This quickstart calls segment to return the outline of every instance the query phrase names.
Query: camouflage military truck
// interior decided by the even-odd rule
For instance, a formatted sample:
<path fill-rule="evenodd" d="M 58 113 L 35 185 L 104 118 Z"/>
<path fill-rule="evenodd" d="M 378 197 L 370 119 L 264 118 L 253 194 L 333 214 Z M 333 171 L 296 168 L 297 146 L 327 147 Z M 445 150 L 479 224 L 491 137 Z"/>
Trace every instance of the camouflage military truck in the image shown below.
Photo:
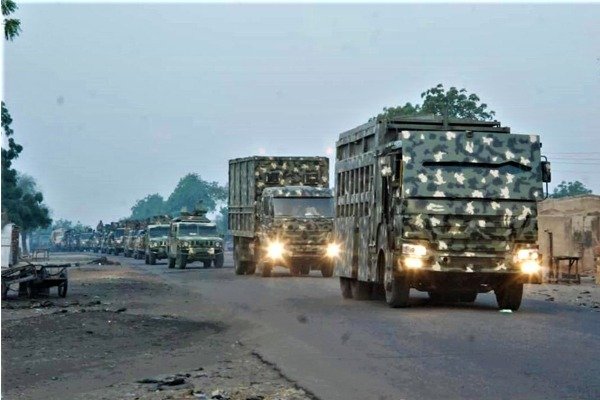
<path fill-rule="evenodd" d="M 216 225 L 205 216 L 205 211 L 198 210 L 192 214 L 184 213 L 179 217 L 173 219 L 170 224 L 167 243 L 168 267 L 175 268 L 184 269 L 186 265 L 195 261 L 203 262 L 204 268 L 209 268 L 212 262 L 216 268 L 221 268 L 224 262 L 223 243 L 223 239 L 218 235 Z"/>
<path fill-rule="evenodd" d="M 107 250 L 108 254 L 112 254 L 117 255 L 124 251 L 124 246 L 125 242 L 126 232 L 125 228 L 118 227 L 111 232 L 108 237 Z"/>
<path fill-rule="evenodd" d="M 499 308 L 517 310 L 520 306 L 524 283 L 541 283 L 541 272 L 537 244 L 537 202 L 544 197 L 543 182 L 550 181 L 550 164 L 542 160 L 540 136 L 511 134 L 510 129 L 494 122 L 413 117 L 371 122 L 341 134 L 336 145 L 336 206 L 335 233 L 342 246 L 341 256 L 335 264 L 344 298 L 365 299 L 380 292 L 392 308 L 408 306 L 410 288 L 428 292 L 433 300 L 474 302 L 478 293 L 494 290 Z"/>
<path fill-rule="evenodd" d="M 141 259 L 144 257 L 145 251 L 145 245 L 146 229 L 140 229 L 136 231 L 134 240 L 133 249 L 133 258 L 136 259 Z"/>
<path fill-rule="evenodd" d="M 149 225 L 145 237 L 145 242 L 144 255 L 146 264 L 155 265 L 157 260 L 168 258 L 167 251 L 168 238 L 170 226 L 166 224 L 152 224 L 154 225 Z"/>
<path fill-rule="evenodd" d="M 324 277 L 332 276 L 333 268 L 333 261 L 339 250 L 339 245 L 332 241 L 333 217 L 333 194 L 328 187 L 329 177 L 329 159 L 322 157 L 248 157 L 229 161 L 229 216 L 228 227 L 233 237 L 235 273 L 239 275 L 254 274 L 258 264 L 263 276 L 270 276 L 273 266 L 282 266 L 288 268 L 293 275 L 308 274 L 311 269 L 320 269 Z"/>
<path fill-rule="evenodd" d="M 135 236 L 136 231 L 132 229 L 126 229 L 126 232 L 124 236 L 123 245 L 123 253 L 124 257 L 132 257 L 133 255 Z"/>

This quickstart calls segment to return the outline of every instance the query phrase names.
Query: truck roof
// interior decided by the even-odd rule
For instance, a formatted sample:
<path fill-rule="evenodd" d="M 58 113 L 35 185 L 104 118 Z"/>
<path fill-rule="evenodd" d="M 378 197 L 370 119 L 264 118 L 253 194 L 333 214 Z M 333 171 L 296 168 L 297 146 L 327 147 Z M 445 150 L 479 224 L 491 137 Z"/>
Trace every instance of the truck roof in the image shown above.
<path fill-rule="evenodd" d="M 250 156 L 248 157 L 237 158 L 229 160 L 229 164 L 240 162 L 252 160 L 265 161 L 291 161 L 314 160 L 318 160 L 325 159 L 328 157 L 314 156 Z"/>

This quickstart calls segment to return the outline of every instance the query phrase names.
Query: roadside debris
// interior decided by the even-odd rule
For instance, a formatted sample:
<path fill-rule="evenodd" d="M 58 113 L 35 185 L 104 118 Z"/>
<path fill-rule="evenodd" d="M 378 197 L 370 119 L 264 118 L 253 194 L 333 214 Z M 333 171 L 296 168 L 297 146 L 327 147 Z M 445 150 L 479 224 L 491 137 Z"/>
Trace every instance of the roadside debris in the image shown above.
<path fill-rule="evenodd" d="M 104 256 L 91 260 L 90 261 L 85 264 L 87 265 L 121 265 L 121 263 L 117 261 L 113 261 Z"/>

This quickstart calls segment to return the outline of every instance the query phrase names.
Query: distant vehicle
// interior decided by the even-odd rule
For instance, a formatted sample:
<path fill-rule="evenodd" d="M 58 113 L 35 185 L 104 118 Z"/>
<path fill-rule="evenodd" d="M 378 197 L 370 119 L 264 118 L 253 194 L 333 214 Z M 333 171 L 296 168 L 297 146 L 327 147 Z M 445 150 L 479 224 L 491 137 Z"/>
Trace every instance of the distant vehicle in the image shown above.
<path fill-rule="evenodd" d="M 537 243 L 537 202 L 544 198 L 543 182 L 550 182 L 550 166 L 540 155 L 541 144 L 538 135 L 516 135 L 496 121 L 448 120 L 435 117 L 427 118 L 401 117 L 386 121 L 373 121 L 341 134 L 336 145 L 336 207 L 335 232 L 342 245 L 341 257 L 336 261 L 336 273 L 339 277 L 342 294 L 344 298 L 367 299 L 375 292 L 384 292 L 387 303 L 392 307 L 406 307 L 409 303 L 410 288 L 428 292 L 433 300 L 473 302 L 479 293 L 494 291 L 500 309 L 516 310 L 520 307 L 524 283 L 542 283 Z"/>
<path fill-rule="evenodd" d="M 332 276 L 334 258 L 339 254 L 339 246 L 333 239 L 333 192 L 328 188 L 329 176 L 329 159 L 322 157 L 249 157 L 229 160 L 229 229 L 233 237 L 235 273 L 239 275 L 254 274 L 258 264 L 264 277 L 269 277 L 274 266 L 282 266 L 289 269 L 292 275 L 308 274 L 311 269 L 319 269 L 324 277 Z"/>
<path fill-rule="evenodd" d="M 140 259 L 144 257 L 145 251 L 146 229 L 140 229 L 136 231 L 134 238 L 133 251 L 133 259 Z"/>
<path fill-rule="evenodd" d="M 218 235 L 216 225 L 205 216 L 205 212 L 199 210 L 194 213 L 190 214 L 185 213 L 171 221 L 168 236 L 167 253 L 168 251 L 168 264 L 169 268 L 175 268 L 184 269 L 186 265 L 195 261 L 203 262 L 204 268 L 209 268 L 213 263 L 216 268 L 221 268 L 224 262 L 223 245 L 223 239 Z"/>
<path fill-rule="evenodd" d="M 132 257 L 134 252 L 134 247 L 135 237 L 136 231 L 132 229 L 133 230 L 128 230 L 124 236 L 123 245 L 123 253 L 124 257 Z"/>
<path fill-rule="evenodd" d="M 124 251 L 124 242 L 126 233 L 125 228 L 117 228 L 109 234 L 108 238 L 107 249 L 107 253 L 117 255 Z"/>
<path fill-rule="evenodd" d="M 93 232 L 84 232 L 79 234 L 79 244 L 77 250 L 80 251 L 92 251 L 92 244 L 93 236 L 94 236 Z"/>
<path fill-rule="evenodd" d="M 169 258 L 167 250 L 169 231 L 169 225 L 165 224 L 159 224 L 157 225 L 149 225 L 146 232 L 144 243 L 145 244 L 144 251 L 145 264 L 155 265 L 157 260 Z"/>

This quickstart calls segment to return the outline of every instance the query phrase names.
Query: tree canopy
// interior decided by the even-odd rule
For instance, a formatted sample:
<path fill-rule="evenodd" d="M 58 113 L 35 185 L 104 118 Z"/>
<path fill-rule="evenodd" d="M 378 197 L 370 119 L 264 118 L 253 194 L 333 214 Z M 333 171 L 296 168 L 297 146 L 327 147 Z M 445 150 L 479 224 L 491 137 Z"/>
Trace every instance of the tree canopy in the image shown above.
<path fill-rule="evenodd" d="M 413 104 L 409 102 L 399 106 L 383 108 L 383 112 L 371 119 L 389 119 L 402 116 L 434 115 L 439 116 L 447 116 L 453 118 L 462 118 L 480 120 L 492 120 L 495 115 L 495 111 L 489 110 L 487 103 L 482 103 L 478 95 L 473 93 L 468 93 L 466 89 L 458 89 L 454 86 L 445 91 L 443 84 L 438 85 L 425 91 L 421 94 L 422 104 Z"/>
<path fill-rule="evenodd" d="M 226 200 L 227 196 L 227 188 L 216 183 L 203 180 L 200 175 L 193 173 L 189 173 L 180 179 L 174 190 L 166 200 L 159 194 L 151 194 L 140 200 L 131 208 L 131 219 L 143 219 L 163 214 L 176 215 L 183 211 L 193 211 L 201 202 L 203 207 L 209 212 L 214 211 L 219 202 Z"/>
<path fill-rule="evenodd" d="M 562 181 L 558 186 L 554 188 L 553 192 L 549 197 L 555 198 L 559 198 L 589 194 L 592 194 L 592 190 L 588 188 L 582 183 L 579 181 L 569 181 L 571 182 Z"/>
<path fill-rule="evenodd" d="M 11 41 L 17 36 L 18 36 L 21 30 L 20 23 L 20 19 L 9 18 L 11 14 L 15 12 L 19 8 L 13 0 L 1 0 L 1 6 L 3 18 L 4 30 L 5 39 Z"/>

